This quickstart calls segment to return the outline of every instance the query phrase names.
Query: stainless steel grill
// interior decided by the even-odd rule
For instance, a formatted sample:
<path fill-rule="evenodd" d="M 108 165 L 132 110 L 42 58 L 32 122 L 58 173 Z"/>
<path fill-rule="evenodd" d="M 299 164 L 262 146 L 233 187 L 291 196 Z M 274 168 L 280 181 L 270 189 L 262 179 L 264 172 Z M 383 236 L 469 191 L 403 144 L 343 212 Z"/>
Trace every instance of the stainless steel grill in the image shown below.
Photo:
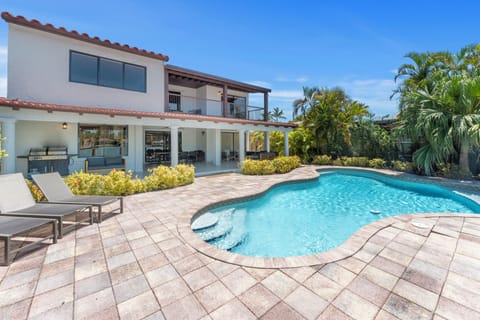
<path fill-rule="evenodd" d="M 60 160 L 64 160 L 68 159 L 67 147 L 45 147 L 41 148 L 31 148 L 28 157 L 29 162 L 30 161 L 35 161 Z"/>
<path fill-rule="evenodd" d="M 68 171 L 69 155 L 68 157 L 67 147 L 44 147 L 40 148 L 31 148 L 27 158 L 28 158 L 28 169 L 29 173 L 51 172 L 58 171 L 62 175 L 67 175 Z"/>

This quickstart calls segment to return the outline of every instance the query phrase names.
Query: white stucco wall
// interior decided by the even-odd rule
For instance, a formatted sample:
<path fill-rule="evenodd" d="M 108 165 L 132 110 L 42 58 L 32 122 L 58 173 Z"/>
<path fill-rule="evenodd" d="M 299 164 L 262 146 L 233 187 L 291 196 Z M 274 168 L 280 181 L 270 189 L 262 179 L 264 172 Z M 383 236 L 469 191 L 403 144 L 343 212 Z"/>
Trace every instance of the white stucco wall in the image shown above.
<path fill-rule="evenodd" d="M 120 51 L 57 35 L 16 25 L 10 23 L 9 28 L 8 59 L 8 86 L 7 97 L 12 98 L 41 102 L 86 106 L 110 107 L 133 110 L 162 112 L 164 103 L 164 69 L 162 61 Z M 147 93 L 69 82 L 69 53 L 71 49 L 77 51 L 137 65 L 145 66 L 147 71 Z"/>
<path fill-rule="evenodd" d="M 43 122 L 21 121 L 17 121 L 15 131 L 16 132 L 15 143 L 16 156 L 27 156 L 31 148 L 39 148 L 47 146 L 67 146 L 69 154 L 77 154 L 77 142 L 78 128 L 76 123 L 68 123 L 68 129 L 62 129 L 60 122 Z M 16 158 L 16 170 L 25 173 L 26 175 L 28 166 L 27 159 L 20 159 Z M 71 165 L 74 165 L 75 159 L 72 159 Z"/>

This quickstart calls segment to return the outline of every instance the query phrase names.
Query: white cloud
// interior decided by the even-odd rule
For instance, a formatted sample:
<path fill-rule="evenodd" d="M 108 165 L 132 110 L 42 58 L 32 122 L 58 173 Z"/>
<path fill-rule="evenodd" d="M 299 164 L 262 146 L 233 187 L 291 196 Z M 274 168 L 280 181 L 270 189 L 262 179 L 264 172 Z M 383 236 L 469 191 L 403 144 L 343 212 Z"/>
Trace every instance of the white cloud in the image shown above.
<path fill-rule="evenodd" d="M 283 76 L 279 76 L 274 79 L 277 82 L 287 82 L 304 83 L 310 80 L 309 79 L 307 76 L 297 76 L 289 77 Z"/>
<path fill-rule="evenodd" d="M 291 102 L 292 102 L 296 99 L 302 98 L 303 96 L 303 91 L 301 90 L 271 90 L 273 91 L 269 95 L 271 99 L 280 100 L 285 100 Z"/>
<path fill-rule="evenodd" d="M 0 97 L 6 97 L 7 91 L 7 78 L 5 77 L 0 77 Z"/>

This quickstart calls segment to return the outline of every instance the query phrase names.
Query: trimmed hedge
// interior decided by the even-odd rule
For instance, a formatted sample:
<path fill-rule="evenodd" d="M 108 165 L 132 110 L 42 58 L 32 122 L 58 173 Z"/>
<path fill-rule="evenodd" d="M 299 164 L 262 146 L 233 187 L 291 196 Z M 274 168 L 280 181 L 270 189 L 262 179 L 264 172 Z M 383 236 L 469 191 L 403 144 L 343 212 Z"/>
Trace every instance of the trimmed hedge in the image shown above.
<path fill-rule="evenodd" d="M 242 173 L 248 175 L 268 175 L 276 173 L 287 173 L 300 166 L 300 158 L 296 156 L 291 156 L 287 157 L 283 156 L 284 157 L 278 157 L 272 160 L 252 160 L 248 159 L 243 162 L 241 166 Z"/>
<path fill-rule="evenodd" d="M 380 169 L 385 168 L 390 168 L 394 170 L 406 172 L 414 172 L 414 167 L 413 163 L 409 162 L 405 162 L 396 160 L 391 161 L 390 165 L 384 160 L 380 158 L 369 159 L 366 157 L 340 157 L 334 160 L 330 156 L 326 155 L 318 155 L 313 159 L 312 164 L 321 165 L 349 166 L 362 167 L 367 167 Z"/>
<path fill-rule="evenodd" d="M 112 170 L 108 175 L 104 175 L 80 172 L 76 172 L 64 178 L 65 182 L 75 195 L 111 195 L 122 196 L 149 191 L 166 189 L 193 183 L 194 179 L 194 167 L 190 165 L 178 165 L 174 168 L 165 166 L 159 166 L 149 170 L 149 175 L 142 179 L 133 176 L 131 171 L 126 172 L 122 171 Z M 43 195 L 39 189 L 31 182 L 26 180 L 36 201 L 44 199 Z"/>

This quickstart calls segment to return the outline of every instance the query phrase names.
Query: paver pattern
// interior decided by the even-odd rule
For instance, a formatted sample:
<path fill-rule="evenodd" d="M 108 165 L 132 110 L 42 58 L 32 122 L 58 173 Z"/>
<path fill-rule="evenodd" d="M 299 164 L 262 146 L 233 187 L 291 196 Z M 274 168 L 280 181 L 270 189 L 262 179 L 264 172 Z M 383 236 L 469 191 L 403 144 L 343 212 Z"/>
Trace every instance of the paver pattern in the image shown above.
<path fill-rule="evenodd" d="M 314 178 L 317 174 L 312 167 L 303 167 L 285 175 L 254 177 L 232 174 L 199 178 L 191 185 L 169 190 L 135 195 L 125 198 L 125 213 L 106 219 L 102 223 L 84 227 L 68 234 L 55 245 L 49 245 L 18 258 L 8 267 L 0 267 L 0 319 L 257 319 L 480 319 L 480 218 L 473 215 L 407 215 L 374 225 L 363 243 L 354 243 L 341 254 L 347 256 L 329 263 L 310 264 L 314 260 L 304 259 L 304 266 L 258 268 L 241 265 L 241 257 L 236 264 L 208 256 L 180 232 L 187 218 L 208 204 L 232 198 L 258 193 L 281 181 Z"/>

